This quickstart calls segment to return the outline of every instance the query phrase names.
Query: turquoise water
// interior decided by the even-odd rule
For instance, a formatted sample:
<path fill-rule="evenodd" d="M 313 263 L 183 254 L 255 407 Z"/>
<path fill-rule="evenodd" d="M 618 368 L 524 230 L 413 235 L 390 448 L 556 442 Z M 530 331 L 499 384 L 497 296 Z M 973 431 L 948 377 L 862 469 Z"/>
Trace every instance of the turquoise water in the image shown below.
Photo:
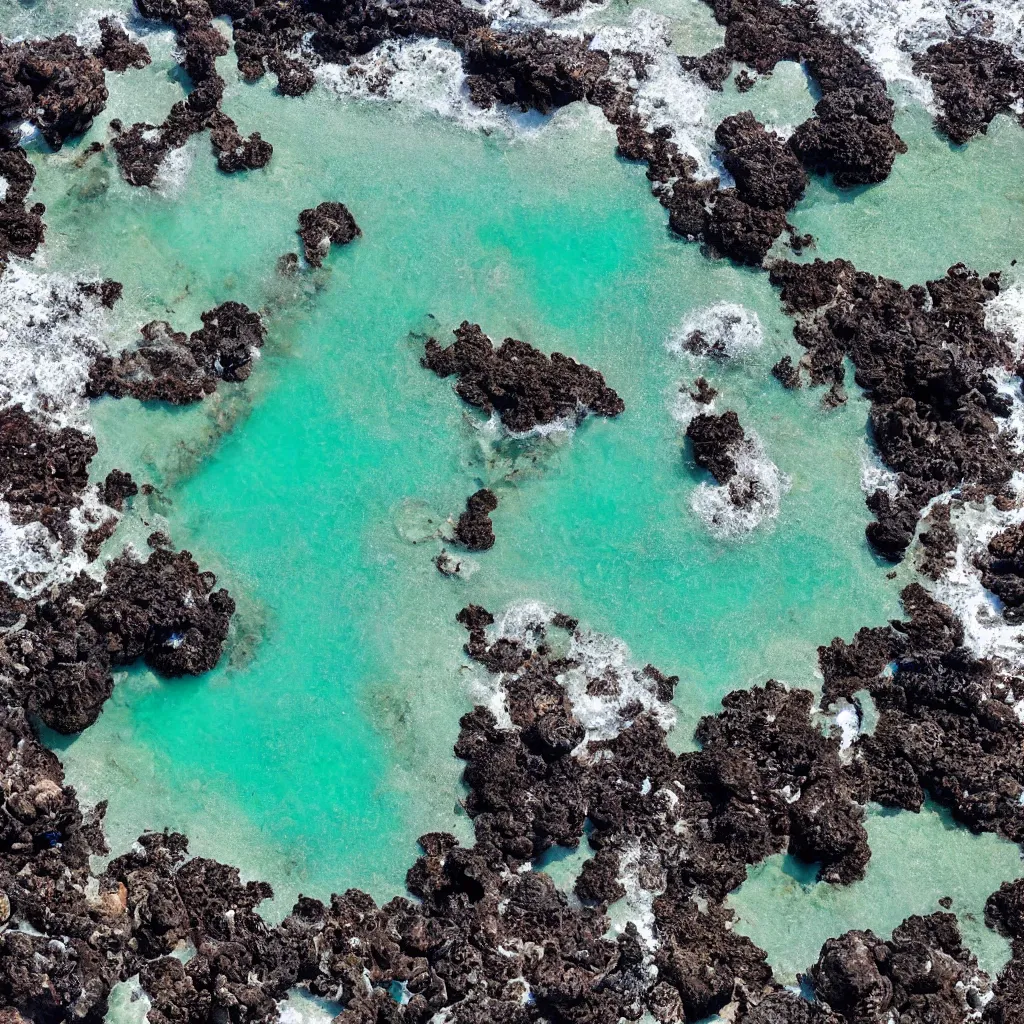
<path fill-rule="evenodd" d="M 158 119 L 182 90 L 166 35 L 155 42 L 153 67 L 108 79 L 113 99 L 89 136 L 58 154 L 34 154 L 51 232 L 44 259 L 52 270 L 93 271 L 125 282 L 125 297 L 112 320 L 122 341 L 152 317 L 194 330 L 200 311 L 229 298 L 266 310 L 271 328 L 253 378 L 187 411 L 106 400 L 93 404 L 97 479 L 115 465 L 156 486 L 154 496 L 138 499 L 117 543 L 163 525 L 234 593 L 240 610 L 223 664 L 201 680 L 163 682 L 142 669 L 124 673 L 98 724 L 77 738 L 49 737 L 86 800 L 109 799 L 108 832 L 117 851 L 147 827 L 186 830 L 197 852 L 227 860 L 275 885 L 279 915 L 300 891 L 319 897 L 355 884 L 382 898 L 400 891 L 420 832 L 446 828 L 468 838 L 452 744 L 469 701 L 456 611 L 471 600 L 496 610 L 517 599 L 543 600 L 628 643 L 637 658 L 680 676 L 675 747 L 688 747 L 697 717 L 714 711 L 725 692 L 773 677 L 816 688 L 816 646 L 899 614 L 897 595 L 910 570 L 891 580 L 862 539 L 868 516 L 860 486 L 868 405 L 856 395 L 839 411 L 822 412 L 816 391 L 785 392 L 768 373 L 781 354 L 799 355 L 765 274 L 708 261 L 696 247 L 671 236 L 641 168 L 614 158 L 614 134 L 594 108 L 573 107 L 528 133 L 475 132 L 405 107 L 333 98 L 319 91 L 295 101 L 237 82 L 227 58 L 225 111 L 276 146 L 268 169 L 230 178 L 218 173 L 204 137 L 191 141 L 179 184 L 162 194 L 127 187 L 105 153 L 77 168 L 75 158 L 113 117 Z M 1005 267 L 1018 240 L 1013 178 L 1024 160 L 1024 134 L 1007 121 L 962 153 L 937 143 L 921 110 L 908 110 L 897 127 L 914 147 L 885 186 L 844 197 L 814 183 L 795 220 L 819 236 L 819 250 L 913 281 L 960 260 Z M 425 331 L 444 338 L 464 318 L 597 366 L 626 401 L 626 413 L 541 442 L 495 448 L 450 388 L 418 365 Z M 668 411 L 678 383 L 704 371 L 792 483 L 777 518 L 738 542 L 713 540 L 689 506 L 700 477 L 686 461 L 679 427 Z M 779 964 L 807 966 L 823 938 L 861 921 L 885 931 L 907 857 L 893 837 L 925 820 L 904 816 L 875 824 L 879 843 L 869 880 L 810 909 L 821 893 L 800 886 L 786 897 L 793 919 L 817 922 L 805 935 L 749 927 Z M 667 354 L 664 342 L 686 313 L 722 299 L 747 305 L 762 318 L 764 347 L 731 364 L 694 365 Z M 432 529 L 484 483 L 497 490 L 496 543 L 467 580 L 445 580 L 434 570 Z M 283 281 L 274 271 L 278 255 L 296 248 L 296 213 L 323 200 L 345 201 L 365 233 L 314 273 Z M 730 87 L 714 101 L 718 113 L 750 107 L 783 124 L 802 119 L 812 103 L 800 72 L 790 65 L 743 98 Z M 676 8 L 674 43 L 680 51 L 705 49 L 715 30 L 686 3 Z M 1016 852 L 978 845 L 977 893 L 1016 873 Z M 736 897 L 745 921 L 780 885 L 770 863 Z M 969 191 L 985 219 L 951 220 Z M 977 172 L 1002 183 L 987 195 L 961 179 Z M 942 833 L 942 845 L 955 865 L 962 833 Z"/>

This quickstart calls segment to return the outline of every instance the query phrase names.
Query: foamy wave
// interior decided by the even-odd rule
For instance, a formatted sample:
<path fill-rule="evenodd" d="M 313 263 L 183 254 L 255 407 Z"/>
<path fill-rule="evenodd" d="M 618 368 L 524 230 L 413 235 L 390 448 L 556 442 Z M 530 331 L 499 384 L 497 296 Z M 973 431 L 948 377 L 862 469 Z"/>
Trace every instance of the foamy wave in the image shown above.
<path fill-rule="evenodd" d="M 575 752 L 582 757 L 591 741 L 613 739 L 633 721 L 622 713 L 628 709 L 634 713 L 637 706 L 650 713 L 666 732 L 676 724 L 676 714 L 672 705 L 658 699 L 656 682 L 633 661 L 628 647 L 622 640 L 578 627 L 569 636 L 567 646 L 558 654 L 579 664 L 556 677 L 572 705 L 574 715 L 585 729 L 585 737 Z M 556 611 L 540 602 L 525 601 L 512 604 L 497 618 L 490 631 L 492 642 L 501 639 L 514 640 L 535 652 L 542 643 L 553 648 L 559 639 L 549 631 Z M 512 728 L 503 687 L 503 674 L 499 673 L 474 682 L 474 694 L 494 712 L 501 728 Z M 588 694 L 588 683 L 600 679 L 608 693 Z"/>
<path fill-rule="evenodd" d="M 913 71 L 911 56 L 956 35 L 974 34 L 1002 42 L 1011 47 L 1018 56 L 1024 58 L 1024 6 L 1017 0 L 817 0 L 818 18 L 861 53 L 890 84 L 900 82 L 912 98 L 930 107 L 934 106 L 931 85 Z"/>
<path fill-rule="evenodd" d="M 695 491 L 691 499 L 691 507 L 711 534 L 720 541 L 744 537 L 766 521 L 774 520 L 778 515 L 782 496 L 791 488 L 791 480 L 767 456 L 759 440 L 752 435 L 746 439 L 735 456 L 737 471 L 730 481 L 722 485 L 702 483 Z"/>
<path fill-rule="evenodd" d="M 677 56 L 670 47 L 670 24 L 667 18 L 642 8 L 634 10 L 625 26 L 600 26 L 590 47 L 611 53 L 615 50 L 640 54 L 648 60 L 644 80 L 638 80 L 633 63 L 624 57 L 612 55 L 608 77 L 635 91 L 634 110 L 653 127 L 667 127 L 680 151 L 692 157 L 698 164 L 697 176 L 708 178 L 715 174 L 711 159 L 714 127 L 707 110 L 712 93 L 697 77 L 682 70 Z"/>
<path fill-rule="evenodd" d="M 687 346 L 688 339 L 699 333 L 700 339 L 695 339 L 697 351 L 693 354 L 711 356 L 717 358 L 737 358 L 760 347 L 764 340 L 762 325 L 756 312 L 736 303 L 721 301 L 691 312 L 684 318 L 665 343 L 668 351 L 677 356 L 691 354 Z"/>
<path fill-rule="evenodd" d="M 81 294 L 76 283 L 58 274 L 37 272 L 14 260 L 0 276 L 0 409 L 20 403 L 29 412 L 56 426 L 82 423 L 87 404 L 84 391 L 92 359 L 105 350 L 106 317 L 99 303 Z"/>
<path fill-rule="evenodd" d="M 656 853 L 647 856 L 638 842 L 634 841 L 621 853 L 617 880 L 625 891 L 625 896 L 607 909 L 612 923 L 608 936 L 614 937 L 625 931 L 627 925 L 632 923 L 649 952 L 657 949 L 660 943 L 656 935 L 656 919 L 653 909 L 654 900 L 665 891 L 666 879 L 659 857 Z"/>
<path fill-rule="evenodd" d="M 497 29 L 544 27 L 550 29 L 575 27 L 581 25 L 594 14 L 607 8 L 610 0 L 599 0 L 599 2 L 585 2 L 577 11 L 557 16 L 546 10 L 533 0 L 487 0 L 483 3 L 467 3 L 471 8 L 487 15 L 492 19 L 492 26 Z"/>
<path fill-rule="evenodd" d="M 195 156 L 195 140 L 191 139 L 184 145 L 170 150 L 164 158 L 157 171 L 153 184 L 152 190 L 166 199 L 173 200 L 179 197 L 184 190 Z M 141 189 L 134 192 L 143 198 L 150 190 Z"/>
<path fill-rule="evenodd" d="M 899 492 L 899 478 L 897 474 L 883 463 L 878 453 L 873 451 L 862 455 L 861 462 L 860 488 L 867 497 L 879 490 L 886 492 L 890 497 L 895 498 Z"/>
<path fill-rule="evenodd" d="M 1004 337 L 1010 345 L 1017 359 L 1024 357 L 1024 282 L 1017 281 L 1001 290 L 999 294 L 985 304 L 985 325 L 987 329 Z"/>
<path fill-rule="evenodd" d="M 689 388 L 685 382 L 680 382 L 669 406 L 669 412 L 673 419 L 684 429 L 688 426 L 692 419 L 699 413 L 713 413 L 715 406 L 715 400 L 702 404 L 695 401 L 689 392 Z"/>
<path fill-rule="evenodd" d="M 315 71 L 319 81 L 336 95 L 361 99 L 404 103 L 454 121 L 466 128 L 509 131 L 538 125 L 544 120 L 538 115 L 518 116 L 508 111 L 495 109 L 485 110 L 473 104 L 470 98 L 460 52 L 449 44 L 436 40 L 387 41 L 349 65 L 324 64 Z"/>
<path fill-rule="evenodd" d="M 966 505 L 953 521 L 958 538 L 954 564 L 935 586 L 935 597 L 953 610 L 963 624 L 966 645 L 977 657 L 1001 658 L 1018 671 L 1024 664 L 1024 626 L 1007 624 L 1001 613 L 1001 601 L 982 586 L 980 571 L 974 565 L 975 558 L 986 550 L 988 542 L 999 532 L 1024 521 L 1024 507 L 1017 507 L 1005 512 L 998 511 L 990 497 L 981 508 Z M 1018 473 L 1014 481 L 1018 495 L 1024 495 L 1024 478 Z"/>

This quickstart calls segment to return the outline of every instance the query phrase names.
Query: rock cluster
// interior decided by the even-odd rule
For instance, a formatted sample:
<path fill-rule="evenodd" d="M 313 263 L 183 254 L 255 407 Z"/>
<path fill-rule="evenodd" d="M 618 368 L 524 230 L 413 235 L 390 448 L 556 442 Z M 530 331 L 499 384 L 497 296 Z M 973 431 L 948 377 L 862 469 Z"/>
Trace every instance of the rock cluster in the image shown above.
<path fill-rule="evenodd" d="M 87 394 L 92 397 L 108 394 L 116 398 L 129 396 L 142 400 L 161 400 L 180 405 L 201 400 L 215 390 L 219 381 L 237 382 L 246 380 L 251 373 L 253 360 L 264 342 L 266 330 L 259 315 L 240 302 L 229 301 L 201 314 L 203 327 L 188 336 L 162 321 L 154 321 L 141 328 L 142 342 L 117 354 L 99 356 L 91 366 Z"/>
<path fill-rule="evenodd" d="M 694 417 L 687 426 L 686 436 L 690 441 L 695 463 L 710 472 L 719 484 L 727 484 L 736 473 L 737 469 L 735 458 L 738 450 L 747 438 L 736 413 L 731 410 L 719 415 L 701 413 Z"/>
<path fill-rule="evenodd" d="M 228 53 L 228 41 L 213 22 L 215 14 L 229 13 L 216 3 L 212 5 L 203 0 L 136 0 L 136 6 L 143 17 L 164 22 L 174 29 L 182 56 L 181 61 L 194 86 L 187 97 L 173 105 L 166 118 L 159 126 L 139 121 L 127 128 L 117 119 L 111 122 L 112 144 L 124 179 L 134 186 L 153 186 L 163 162 L 171 151 L 183 147 L 193 135 L 209 129 L 212 147 L 222 171 L 229 173 L 266 166 L 272 155 L 272 146 L 256 132 L 247 137 L 242 136 L 233 120 L 220 109 L 225 83 L 216 69 L 216 59 Z"/>
<path fill-rule="evenodd" d="M 941 107 L 935 123 L 954 143 L 963 144 L 979 134 L 984 134 L 994 117 L 1001 113 L 1020 115 L 1019 105 L 1024 98 L 1024 64 L 1007 45 L 995 40 L 972 35 L 958 36 L 932 46 L 926 52 L 913 55 L 913 69 L 928 78 Z"/>
<path fill-rule="evenodd" d="M 312 209 L 306 209 L 300 212 L 298 233 L 303 243 L 305 257 L 308 265 L 319 268 L 331 245 L 346 245 L 362 234 L 361 230 L 350 212 L 344 204 L 335 202 L 325 202 Z"/>
<path fill-rule="evenodd" d="M 798 316 L 793 335 L 808 352 L 802 360 L 813 383 L 843 384 L 845 357 L 855 366 L 855 378 L 871 402 L 870 420 L 875 442 L 885 464 L 898 474 L 898 494 L 878 488 L 867 500 L 877 519 L 867 527 L 867 537 L 877 552 L 892 560 L 900 560 L 913 537 L 920 513 L 932 498 L 965 484 L 974 484 L 994 494 L 1004 487 L 1019 464 L 1008 433 L 995 420 L 1010 413 L 1010 399 L 999 391 L 988 370 L 1012 366 L 1013 360 L 1005 340 L 985 326 L 986 303 L 1000 291 L 998 274 L 982 277 L 958 263 L 942 279 L 904 288 L 899 282 L 857 271 L 847 260 L 815 261 L 811 264 L 774 263 L 770 272 L 787 311 Z"/>
<path fill-rule="evenodd" d="M 614 390 L 607 386 L 601 373 L 558 352 L 549 357 L 525 342 L 507 337 L 497 349 L 479 326 L 465 321 L 454 331 L 456 341 L 444 349 L 433 337 L 427 340 L 422 364 L 440 377 L 457 376 L 455 391 L 465 401 L 489 414 L 496 413 L 509 431 L 522 433 L 563 418 L 578 422 L 589 413 L 610 417 L 618 416 L 624 409 L 624 403 Z"/>
<path fill-rule="evenodd" d="M 5 196 L 0 201 L 0 274 L 11 255 L 23 258 L 31 257 L 44 239 L 45 225 L 42 219 L 45 208 L 41 202 L 28 207 L 25 202 L 35 177 L 35 170 L 22 149 L 18 147 L 7 149 L 2 148 L 2 130 L 0 130 L 0 176 L 6 184 Z"/>

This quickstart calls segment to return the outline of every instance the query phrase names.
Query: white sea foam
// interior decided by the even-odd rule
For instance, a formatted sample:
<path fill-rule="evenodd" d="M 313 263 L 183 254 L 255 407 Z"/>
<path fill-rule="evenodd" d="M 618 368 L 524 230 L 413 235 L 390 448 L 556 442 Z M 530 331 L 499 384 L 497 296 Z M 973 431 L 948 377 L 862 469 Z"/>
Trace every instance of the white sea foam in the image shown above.
<path fill-rule="evenodd" d="M 666 341 L 666 349 L 675 356 L 691 355 L 686 346 L 689 338 L 697 331 L 703 337 L 702 352 L 717 358 L 733 358 L 740 357 L 759 348 L 764 342 L 763 328 L 756 312 L 736 303 L 721 301 L 688 313 Z"/>
<path fill-rule="evenodd" d="M 1020 359 L 1024 354 L 1024 281 L 1017 281 L 1003 289 L 985 305 L 985 326 L 990 330 L 1005 337 L 1010 345 L 1016 358 Z"/>
<path fill-rule="evenodd" d="M 868 497 L 879 489 L 885 492 L 894 499 L 899 493 L 899 477 L 896 473 L 884 464 L 877 452 L 873 450 L 862 455 L 861 460 L 860 486 L 863 493 Z"/>
<path fill-rule="evenodd" d="M 955 612 L 963 624 L 966 644 L 978 657 L 1002 658 L 1017 670 L 1024 666 L 1024 626 L 1007 624 L 1001 612 L 1001 601 L 982 586 L 981 575 L 974 563 L 977 556 L 985 551 L 988 543 L 995 535 L 1008 527 L 1024 522 L 1024 507 L 1017 507 L 1001 513 L 989 498 L 981 508 L 969 505 L 953 520 L 958 539 L 954 563 L 936 585 L 935 596 Z M 1019 474 L 1016 480 L 1018 494 L 1024 493 L 1024 480 Z"/>
<path fill-rule="evenodd" d="M 900 83 L 912 98 L 929 106 L 934 105 L 931 85 L 913 71 L 911 54 L 924 52 L 931 46 L 955 35 L 975 34 L 1000 41 L 1011 47 L 1019 57 L 1024 58 L 1024 6 L 1017 0 L 818 0 L 819 18 L 862 54 L 890 84 Z"/>
<path fill-rule="evenodd" d="M 195 156 L 195 139 L 190 139 L 183 146 L 169 150 L 158 168 L 153 184 L 153 190 L 166 199 L 173 200 L 180 196 L 184 190 Z M 137 190 L 138 195 L 145 196 L 146 190 Z"/>
<path fill-rule="evenodd" d="M 633 923 L 639 936 L 649 951 L 657 949 L 660 944 L 655 932 L 656 922 L 653 906 L 655 899 L 664 892 L 666 881 L 664 871 L 657 856 L 646 856 L 640 844 L 634 841 L 621 853 L 617 880 L 625 891 L 625 896 L 610 906 L 608 911 L 612 924 L 608 936 L 614 937 L 624 932 L 628 924 Z"/>
<path fill-rule="evenodd" d="M 715 408 L 715 400 L 700 405 L 690 394 L 690 385 L 686 382 L 680 382 L 677 387 L 669 404 L 669 412 L 673 419 L 684 429 L 688 426 L 691 420 L 700 413 L 712 413 Z"/>
<path fill-rule="evenodd" d="M 716 173 L 711 160 L 714 126 L 708 112 L 711 91 L 694 75 L 683 70 L 670 44 L 670 25 L 667 18 L 642 8 L 634 10 L 625 25 L 601 26 L 596 33 L 590 47 L 611 53 L 615 50 L 640 54 L 646 58 L 646 73 L 642 80 L 638 79 L 632 63 L 623 56 L 612 56 L 609 77 L 637 91 L 634 110 L 654 127 L 667 127 L 680 151 L 697 161 L 699 177 L 711 177 Z"/>
<path fill-rule="evenodd" d="M 569 637 L 563 656 L 579 664 L 556 677 L 572 704 L 574 714 L 587 733 L 575 753 L 583 756 L 590 741 L 613 739 L 633 721 L 622 713 L 639 707 L 651 714 L 666 732 L 675 725 L 676 714 L 672 705 L 658 699 L 656 683 L 632 659 L 628 646 L 619 639 L 578 627 Z M 522 601 L 510 605 L 496 620 L 490 631 L 491 642 L 501 639 L 515 640 L 530 650 L 536 650 L 541 642 L 556 643 L 558 638 L 548 630 L 556 612 L 540 602 Z M 503 675 L 498 673 L 473 682 L 473 696 L 493 711 L 501 728 L 512 728 L 503 685 Z M 588 694 L 587 689 L 591 680 L 605 681 L 610 692 L 602 695 Z"/>
<path fill-rule="evenodd" d="M 337 95 L 362 99 L 405 103 L 450 119 L 466 128 L 510 131 L 514 125 L 523 128 L 540 123 L 539 116 L 520 118 L 506 111 L 494 109 L 486 110 L 474 105 L 470 98 L 460 52 L 449 44 L 436 40 L 387 41 L 349 65 L 324 64 L 315 73 L 322 84 Z"/>
<path fill-rule="evenodd" d="M 791 479 L 769 459 L 757 437 L 750 434 L 734 456 L 738 470 L 728 483 L 722 485 L 703 483 L 695 490 L 691 499 L 691 507 L 711 534 L 719 540 L 737 539 L 747 535 L 763 523 L 777 518 L 782 496 L 791 488 Z"/>
<path fill-rule="evenodd" d="M 56 426 L 81 425 L 86 407 L 84 391 L 92 359 L 105 350 L 103 338 L 107 330 L 105 313 L 97 301 L 82 295 L 74 281 L 60 275 L 35 271 L 26 264 L 15 259 L 0 276 L 0 409 L 20 403 L 30 413 Z"/>

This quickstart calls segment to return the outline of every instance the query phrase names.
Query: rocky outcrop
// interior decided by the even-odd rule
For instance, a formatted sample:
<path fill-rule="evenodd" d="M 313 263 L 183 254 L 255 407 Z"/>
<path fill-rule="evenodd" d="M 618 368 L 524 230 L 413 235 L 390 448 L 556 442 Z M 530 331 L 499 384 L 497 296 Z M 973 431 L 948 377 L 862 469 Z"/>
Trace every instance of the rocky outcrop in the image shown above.
<path fill-rule="evenodd" d="M 985 133 L 994 117 L 999 113 L 1020 115 L 1019 107 L 1024 95 L 1024 63 L 1003 42 L 972 35 L 954 37 L 930 47 L 926 52 L 913 55 L 914 72 L 928 77 L 942 111 L 936 118 L 936 126 L 955 143 L 962 144 L 976 136 Z"/>
<path fill-rule="evenodd" d="M 455 527 L 455 537 L 468 551 L 480 551 L 489 550 L 496 540 L 489 514 L 498 508 L 498 497 L 488 489 L 480 489 L 467 499 L 465 511 L 460 515 Z"/>
<path fill-rule="evenodd" d="M 440 377 L 457 376 L 455 391 L 467 403 L 489 414 L 497 414 L 506 428 L 513 432 L 525 432 L 560 419 L 569 419 L 578 424 L 589 413 L 611 417 L 619 415 L 626 406 L 598 371 L 557 352 L 548 357 L 526 342 L 507 337 L 497 349 L 479 326 L 465 321 L 454 332 L 456 341 L 444 349 L 433 337 L 427 340 L 422 364 Z"/>
<path fill-rule="evenodd" d="M 845 260 L 798 265 L 781 261 L 771 267 L 771 280 L 779 288 L 786 311 L 798 317 L 793 336 L 808 351 L 802 361 L 814 384 L 842 385 L 846 356 L 855 366 L 855 380 L 871 401 L 870 421 L 875 443 L 883 462 L 898 475 L 898 493 L 877 489 L 867 500 L 877 519 L 866 530 L 874 549 L 890 560 L 899 560 L 912 540 L 920 513 L 932 498 L 967 483 L 994 494 L 1003 489 L 1020 462 L 1007 431 L 1001 430 L 996 418 L 1008 415 L 1011 401 L 999 391 L 988 370 L 1014 364 L 1006 341 L 985 326 L 986 303 L 1000 291 L 998 274 L 982 277 L 958 263 L 942 279 L 906 288 L 892 280 L 860 272 Z"/>
<path fill-rule="evenodd" d="M 187 337 L 162 321 L 151 322 L 141 329 L 142 342 L 117 354 L 98 357 L 91 367 L 87 393 L 91 398 L 107 394 L 116 398 L 131 397 L 141 400 L 159 400 L 181 405 L 201 400 L 214 392 L 219 381 L 238 382 L 246 380 L 251 373 L 253 361 L 264 341 L 266 330 L 259 315 L 241 303 L 228 301 L 200 315 L 204 326 Z"/>
<path fill-rule="evenodd" d="M 1024 763 L 1020 755 L 1024 738 L 1024 726 L 1013 710 L 1011 692 L 1013 681 L 999 674 L 991 662 L 976 658 L 964 645 L 963 627 L 952 611 L 929 596 L 916 582 L 905 589 L 901 596 L 910 619 L 882 627 L 860 630 L 850 644 L 838 639 L 819 650 L 826 703 L 842 698 L 853 701 L 857 692 L 868 690 L 880 716 L 872 736 L 862 736 L 857 747 L 871 798 L 884 805 L 918 811 L 927 794 L 938 803 L 949 808 L 956 819 L 976 832 L 995 832 L 1016 843 L 1024 842 Z"/>
<path fill-rule="evenodd" d="M 11 255 L 27 259 L 32 256 L 44 238 L 45 226 L 41 218 L 46 209 L 40 202 L 26 208 L 25 201 L 30 192 L 35 176 L 35 170 L 21 147 L 5 149 L 0 144 L 0 178 L 5 184 L 4 196 L 0 201 L 0 273 Z"/>
<path fill-rule="evenodd" d="M 105 83 L 103 66 L 98 58 L 82 48 L 71 35 L 60 35 L 49 39 L 43 38 L 10 43 L 0 42 L 0 134 L 8 134 L 9 130 L 26 121 L 36 126 L 50 146 L 59 150 L 68 138 L 88 131 L 96 115 L 104 109 L 108 95 Z"/>
<path fill-rule="evenodd" d="M 263 168 L 272 157 L 272 147 L 257 131 L 246 137 L 240 133 L 234 121 L 219 108 L 226 83 L 216 70 L 216 60 L 228 54 L 228 41 L 213 22 L 215 15 L 231 13 L 227 5 L 199 0 L 136 0 L 136 7 L 143 17 L 168 24 L 175 31 L 180 52 L 180 62 L 194 85 L 185 100 L 177 101 L 159 126 L 139 121 L 127 128 L 117 119 L 111 122 L 112 144 L 123 177 L 130 185 L 153 186 L 164 161 L 171 152 L 184 146 L 193 135 L 209 130 L 212 149 L 223 172 L 228 173 Z"/>
<path fill-rule="evenodd" d="M 110 17 L 104 17 L 99 20 L 99 26 L 101 33 L 101 42 L 92 52 L 106 70 L 122 73 L 131 68 L 143 68 L 151 62 L 149 51 L 142 42 L 132 42 L 124 28 Z"/>
<path fill-rule="evenodd" d="M 350 212 L 344 204 L 335 202 L 325 202 L 312 209 L 306 209 L 300 212 L 298 233 L 303 243 L 305 257 L 308 264 L 314 267 L 320 267 L 331 246 L 336 245 L 347 245 L 362 234 L 361 230 Z"/>
<path fill-rule="evenodd" d="M 82 573 L 42 602 L 17 598 L 7 589 L 1 596 L 5 632 L 0 640 L 0 673 L 11 675 L 7 688 L 18 697 L 18 703 L 40 717 L 49 727 L 66 734 L 80 731 L 96 720 L 113 687 L 112 668 L 142 661 L 166 677 L 197 675 L 210 670 L 218 661 L 235 605 L 224 589 L 214 591 L 215 576 L 201 570 L 188 552 L 173 553 L 163 549 L 154 551 L 144 563 L 124 554 L 110 564 L 102 583 Z"/>
<path fill-rule="evenodd" d="M 841 1021 L 868 1022 L 895 1020 L 912 1024 L 938 1021 L 954 1024 L 976 1018 L 991 996 L 989 981 L 973 954 L 963 946 L 955 915 L 936 913 L 926 917 L 912 916 L 895 929 L 889 942 L 881 940 L 871 932 L 852 931 L 825 943 L 818 960 L 808 973 L 817 1000 L 839 1015 Z"/>
<path fill-rule="evenodd" d="M 9 506 L 12 521 L 18 524 L 41 522 L 68 550 L 74 546 L 74 537 L 69 520 L 72 512 L 81 506 L 81 492 L 87 487 L 89 463 L 97 451 L 95 439 L 72 427 L 51 430 L 28 415 L 20 405 L 0 411 L 0 496 Z"/>
<path fill-rule="evenodd" d="M 590 49 L 590 38 L 558 35 L 538 29 L 521 32 L 505 32 L 483 27 L 468 35 L 463 46 L 463 59 L 471 99 L 484 108 L 498 102 L 518 107 L 522 110 L 536 109 L 542 113 L 587 97 L 597 81 L 608 69 L 608 58 L 604 52 Z"/>
<path fill-rule="evenodd" d="M 694 459 L 697 465 L 711 473 L 719 484 L 727 484 L 737 472 L 736 459 L 737 450 L 747 439 L 736 413 L 731 410 L 719 415 L 701 413 L 694 417 L 687 426 L 686 436 L 690 440 Z"/>

